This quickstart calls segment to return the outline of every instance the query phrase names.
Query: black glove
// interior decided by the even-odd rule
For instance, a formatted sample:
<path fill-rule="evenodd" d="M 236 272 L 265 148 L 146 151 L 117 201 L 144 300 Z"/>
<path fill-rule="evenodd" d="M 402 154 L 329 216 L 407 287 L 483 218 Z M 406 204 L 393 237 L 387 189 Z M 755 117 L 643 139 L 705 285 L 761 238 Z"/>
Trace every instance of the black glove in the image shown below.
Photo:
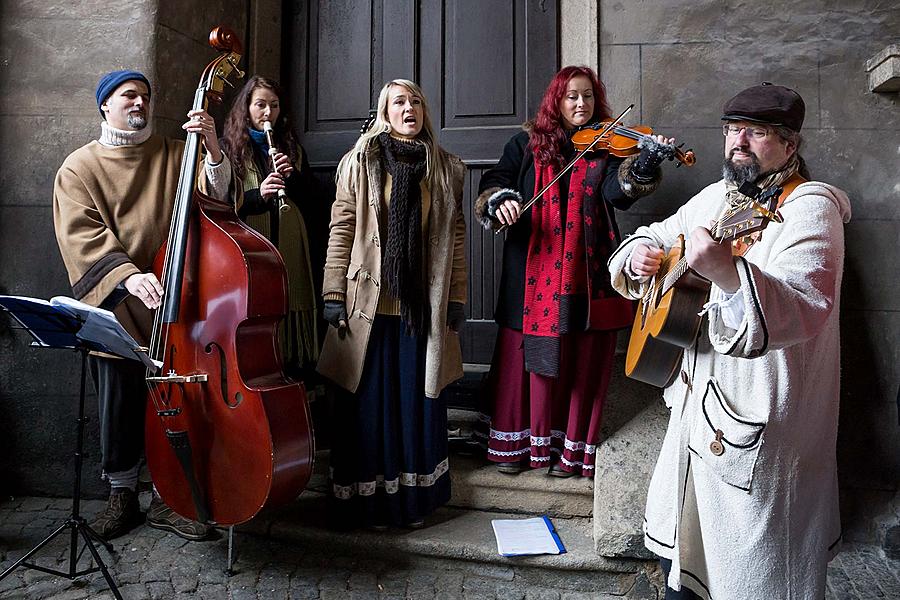
<path fill-rule="evenodd" d="M 324 320 L 332 326 L 339 329 L 342 320 L 346 326 L 348 318 L 344 301 L 336 300 L 324 300 L 323 316 Z"/>
<path fill-rule="evenodd" d="M 663 160 L 674 157 L 674 148 L 670 145 L 661 144 L 647 135 L 646 136 L 639 141 L 638 146 L 642 150 L 631 169 L 631 173 L 638 182 L 647 182 L 656 178 L 659 166 Z"/>
<path fill-rule="evenodd" d="M 452 301 L 448 303 L 447 314 L 447 326 L 455 332 L 459 333 L 466 320 L 464 309 L 464 304 Z"/>

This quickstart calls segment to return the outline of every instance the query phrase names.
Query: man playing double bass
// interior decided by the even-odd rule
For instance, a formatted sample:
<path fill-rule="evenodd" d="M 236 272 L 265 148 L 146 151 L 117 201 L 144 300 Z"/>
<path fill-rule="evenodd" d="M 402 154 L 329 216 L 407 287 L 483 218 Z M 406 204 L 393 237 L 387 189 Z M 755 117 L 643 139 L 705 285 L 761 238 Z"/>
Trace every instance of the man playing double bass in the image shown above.
<path fill-rule="evenodd" d="M 646 547 L 661 557 L 668 587 L 665 598 L 789 598 L 819 600 L 825 596 L 826 563 L 837 553 L 841 539 L 836 464 L 839 393 L 839 302 L 844 253 L 843 225 L 850 219 L 850 203 L 844 192 L 828 184 L 809 180 L 799 151 L 805 107 L 800 95 L 787 87 L 765 84 L 743 90 L 724 105 L 724 180 L 709 185 L 666 220 L 638 229 L 608 260 L 613 286 L 624 296 L 638 298 L 660 266 L 664 248 L 674 247 L 680 234 L 690 238 L 685 252 L 690 267 L 713 284 L 698 338 L 682 357 L 681 370 L 663 395 L 672 414 L 649 490 L 644 525 Z M 760 188 L 781 187 L 780 222 L 771 222 L 765 230 L 735 244 L 715 242 L 707 228 L 729 208 L 747 204 L 738 187 L 748 181 Z"/>
<path fill-rule="evenodd" d="M 163 288 L 151 270 L 154 257 L 167 238 L 185 142 L 153 134 L 149 126 L 151 89 L 148 79 L 139 71 L 113 71 L 101 77 L 96 90 L 96 100 L 102 119 L 100 137 L 68 155 L 57 174 L 54 187 L 54 222 L 57 239 L 75 297 L 83 302 L 113 311 L 124 327 L 144 346 L 152 330 L 153 310 L 160 305 Z M 107 540 L 124 534 L 142 521 L 136 489 L 144 441 L 144 416 L 147 391 L 144 367 L 139 362 L 102 356 L 90 356 L 90 368 L 99 399 L 99 418 L 103 472 L 111 487 L 108 505 L 91 527 Z M 207 151 L 201 190 L 218 199 L 227 198 L 232 177 L 230 163 L 219 148 L 214 121 L 206 111 L 190 111 L 183 130 L 200 134 Z M 178 516 L 154 493 L 146 518 L 148 525 L 194 540 L 208 537 L 209 526 Z"/>

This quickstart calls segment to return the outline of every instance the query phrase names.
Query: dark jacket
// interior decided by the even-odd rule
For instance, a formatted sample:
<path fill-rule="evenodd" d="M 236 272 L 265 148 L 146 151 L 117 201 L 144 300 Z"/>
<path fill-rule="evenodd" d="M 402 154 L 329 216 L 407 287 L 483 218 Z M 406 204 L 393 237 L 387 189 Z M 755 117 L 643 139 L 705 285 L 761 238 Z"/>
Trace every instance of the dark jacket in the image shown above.
<path fill-rule="evenodd" d="M 298 150 L 300 155 L 300 164 L 295 164 L 293 173 L 285 180 L 286 194 L 292 204 L 301 212 L 306 229 L 314 288 L 317 297 L 321 295 L 323 271 L 328 240 L 328 225 L 330 218 L 330 203 L 324 200 L 325 196 L 321 191 L 309 164 L 305 150 L 301 146 Z M 264 199 L 258 187 L 244 191 L 244 200 L 238 211 L 239 218 L 246 220 L 249 215 L 268 214 L 270 221 L 271 242 L 278 248 L 279 217 L 278 210 L 275 202 Z M 264 175 L 272 171 L 271 158 L 256 145 L 251 143 L 254 151 L 253 158 L 257 170 Z"/>
<path fill-rule="evenodd" d="M 529 208 L 507 232 L 504 245 L 500 292 L 494 317 L 499 326 L 521 330 L 524 299 L 526 260 L 531 230 L 531 210 Z M 535 169 L 533 154 L 528 146 L 530 140 L 528 131 L 523 131 L 509 140 L 497 165 L 483 174 L 479 186 L 479 195 L 475 207 L 475 216 L 484 225 L 488 226 L 487 205 L 490 196 L 503 188 L 518 191 L 526 203 L 534 195 Z M 608 155 L 605 172 L 600 191 L 605 202 L 614 209 L 627 210 L 638 198 L 651 192 L 658 184 L 658 179 L 650 185 L 639 185 L 629 175 L 629 168 L 633 161 L 633 157 L 625 159 Z M 570 173 L 566 173 L 560 181 L 561 193 L 561 209 L 565 211 L 565 201 L 568 196 Z M 610 227 L 618 242 L 620 237 L 613 210 L 609 210 Z M 574 156 L 574 148 L 569 143 L 563 150 L 565 164 Z M 629 193 L 622 189 L 626 181 Z"/>

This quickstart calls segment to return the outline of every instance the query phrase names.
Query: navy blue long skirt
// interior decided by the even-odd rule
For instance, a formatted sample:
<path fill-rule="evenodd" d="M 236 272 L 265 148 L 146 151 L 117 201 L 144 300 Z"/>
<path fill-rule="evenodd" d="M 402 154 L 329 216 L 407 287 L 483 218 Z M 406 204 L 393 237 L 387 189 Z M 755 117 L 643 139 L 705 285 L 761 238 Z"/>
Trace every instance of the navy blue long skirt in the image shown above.
<path fill-rule="evenodd" d="M 377 315 L 374 322 L 359 388 L 355 394 L 344 391 L 338 394 L 331 455 L 331 483 L 330 518 L 333 526 L 344 528 L 388 525 L 401 526 L 420 521 L 450 499 L 447 438 L 447 415 L 445 399 L 428 399 L 424 394 L 425 338 L 406 335 L 398 316 Z"/>

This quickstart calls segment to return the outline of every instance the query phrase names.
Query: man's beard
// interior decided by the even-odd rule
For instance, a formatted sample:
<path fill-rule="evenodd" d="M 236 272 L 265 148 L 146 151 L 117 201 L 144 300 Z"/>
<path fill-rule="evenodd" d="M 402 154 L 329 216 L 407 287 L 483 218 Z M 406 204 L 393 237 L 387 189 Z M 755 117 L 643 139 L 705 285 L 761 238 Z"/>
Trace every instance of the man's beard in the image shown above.
<path fill-rule="evenodd" d="M 127 114 L 127 123 L 129 127 L 133 130 L 140 130 L 144 129 L 147 125 L 147 121 L 145 113 L 137 111 Z"/>
<path fill-rule="evenodd" d="M 759 176 L 761 171 L 760 163 L 755 155 L 750 154 L 750 162 L 739 164 L 732 162 L 734 151 L 733 149 L 729 156 L 723 161 L 723 176 L 726 182 L 731 183 L 739 187 L 745 182 L 755 183 Z"/>

